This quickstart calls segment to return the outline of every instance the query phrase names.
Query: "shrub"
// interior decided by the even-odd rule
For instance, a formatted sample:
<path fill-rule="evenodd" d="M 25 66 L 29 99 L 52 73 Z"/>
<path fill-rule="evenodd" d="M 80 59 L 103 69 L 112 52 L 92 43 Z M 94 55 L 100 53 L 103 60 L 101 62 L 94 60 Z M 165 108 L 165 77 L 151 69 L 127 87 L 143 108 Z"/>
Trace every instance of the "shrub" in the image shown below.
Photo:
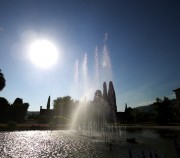
<path fill-rule="evenodd" d="M 7 124 L 8 129 L 13 130 L 15 129 L 17 125 L 16 126 L 16 122 L 11 121 L 10 120 Z"/>

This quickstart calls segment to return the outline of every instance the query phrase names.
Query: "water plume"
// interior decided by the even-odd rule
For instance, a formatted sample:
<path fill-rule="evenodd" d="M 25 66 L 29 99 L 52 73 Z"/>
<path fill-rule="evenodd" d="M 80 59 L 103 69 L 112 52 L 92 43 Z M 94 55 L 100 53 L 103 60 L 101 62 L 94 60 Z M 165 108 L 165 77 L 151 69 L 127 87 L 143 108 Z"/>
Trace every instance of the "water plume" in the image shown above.
<path fill-rule="evenodd" d="M 84 93 L 86 93 L 88 86 L 87 88 L 87 84 L 88 80 L 87 82 L 88 78 L 88 73 L 87 60 L 87 55 L 85 52 L 83 62 L 83 67 L 82 65 L 83 71 L 82 69 L 83 73 L 82 71 L 83 75 L 82 73 L 83 77 L 84 91 Z"/>
<path fill-rule="evenodd" d="M 79 81 L 79 62 L 78 58 L 75 62 L 74 69 L 74 77 L 75 85 L 78 85 Z"/>
<path fill-rule="evenodd" d="M 102 63 L 102 67 L 106 69 L 111 69 L 111 63 L 109 55 L 109 51 L 108 50 L 107 45 L 104 45 L 103 50 L 103 57 L 102 61 L 103 59 Z"/>
<path fill-rule="evenodd" d="M 108 33 L 105 33 L 105 39 L 104 37 L 105 44 L 107 42 L 108 38 Z"/>
<path fill-rule="evenodd" d="M 95 52 L 95 58 L 94 56 L 95 60 L 95 82 L 98 88 L 99 86 L 99 53 L 98 48 L 96 45 Z"/>
<path fill-rule="evenodd" d="M 79 97 L 79 93 L 77 93 L 79 88 L 79 61 L 77 58 L 74 62 L 72 69 L 73 69 L 73 82 L 71 84 L 70 91 L 70 95 L 77 99 Z"/>
<path fill-rule="evenodd" d="M 108 80 L 112 80 L 113 76 L 112 75 L 112 69 L 111 62 L 109 54 L 109 51 L 106 43 L 107 43 L 108 36 L 107 32 L 105 35 L 104 42 L 103 50 L 102 61 L 102 77 L 104 78 L 101 78 L 105 81 Z"/>

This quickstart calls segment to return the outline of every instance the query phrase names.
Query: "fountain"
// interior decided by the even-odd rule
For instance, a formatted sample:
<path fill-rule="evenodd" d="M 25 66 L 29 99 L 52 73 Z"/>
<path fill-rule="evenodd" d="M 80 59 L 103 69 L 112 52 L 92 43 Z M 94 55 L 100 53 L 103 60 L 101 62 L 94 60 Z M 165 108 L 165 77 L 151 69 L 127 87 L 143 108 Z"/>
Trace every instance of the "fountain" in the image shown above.
<path fill-rule="evenodd" d="M 71 130 L 75 131 L 80 134 L 86 136 L 95 137 L 99 139 L 100 138 L 106 141 L 111 141 L 116 139 L 118 134 L 120 137 L 121 133 L 120 128 L 117 127 L 116 122 L 116 115 L 117 111 L 115 91 L 112 81 L 109 82 L 109 87 L 107 92 L 107 85 L 105 81 L 103 84 L 103 94 L 100 89 L 95 91 L 99 85 L 100 80 L 106 81 L 112 79 L 111 61 L 110 60 L 109 53 L 106 42 L 107 42 L 107 33 L 105 36 L 105 40 L 102 52 L 102 55 L 98 54 L 100 53 L 97 46 L 95 49 L 94 57 L 95 61 L 95 67 L 94 84 L 89 89 L 88 84 L 88 59 L 87 54 L 84 54 L 82 65 L 82 73 L 80 76 L 79 69 L 79 60 L 76 60 L 75 67 L 75 80 L 76 84 L 83 87 L 84 93 L 82 97 L 82 101 L 81 101 L 76 109 L 72 118 Z M 87 101 L 87 97 L 91 91 L 95 92 L 93 101 Z M 79 84 L 79 80 L 81 81 L 81 85 Z M 99 57 L 100 56 L 103 58 L 99 59 Z"/>

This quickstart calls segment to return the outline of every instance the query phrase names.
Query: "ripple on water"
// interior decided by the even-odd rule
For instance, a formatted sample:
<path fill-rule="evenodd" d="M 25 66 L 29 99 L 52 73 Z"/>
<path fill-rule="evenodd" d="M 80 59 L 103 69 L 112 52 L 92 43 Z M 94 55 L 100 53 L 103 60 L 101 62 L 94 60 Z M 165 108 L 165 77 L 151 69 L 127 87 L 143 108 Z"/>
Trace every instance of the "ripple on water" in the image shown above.
<path fill-rule="evenodd" d="M 131 148 L 134 158 L 140 157 L 143 149 L 147 155 L 150 149 L 156 150 L 157 144 L 153 144 L 154 138 L 157 143 L 157 137 L 152 137 L 148 136 L 146 140 L 152 143 L 148 145 L 148 143 L 140 137 L 137 138 L 140 140 L 142 139 L 141 143 L 135 144 L 128 144 L 124 142 L 118 143 L 112 145 L 112 151 L 109 150 L 109 145 L 105 144 L 105 142 L 101 140 L 102 141 L 95 140 L 89 137 L 84 137 L 76 135 L 68 131 L 24 131 L 20 132 L 0 132 L 0 148 L 1 158 L 21 158 L 19 157 L 28 158 L 48 158 L 46 157 L 57 158 L 55 157 L 64 158 L 70 157 L 77 158 L 75 157 L 82 158 L 97 158 L 121 157 L 125 158 L 129 157 L 128 152 L 129 147 Z M 176 155 L 171 154 L 172 158 Z M 149 135 L 149 133 L 145 133 L 144 135 Z M 173 151 L 172 146 L 168 146 L 171 147 Z M 129 135 L 132 136 L 134 135 Z"/>

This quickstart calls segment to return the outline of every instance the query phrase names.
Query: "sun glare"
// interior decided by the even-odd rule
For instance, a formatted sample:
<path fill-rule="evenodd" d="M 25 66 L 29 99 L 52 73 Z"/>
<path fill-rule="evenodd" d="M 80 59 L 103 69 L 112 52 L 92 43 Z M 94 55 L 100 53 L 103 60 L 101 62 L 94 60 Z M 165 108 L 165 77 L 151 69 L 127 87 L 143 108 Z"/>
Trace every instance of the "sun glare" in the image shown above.
<path fill-rule="evenodd" d="M 37 66 L 43 68 L 48 68 L 52 66 L 57 62 L 58 58 L 58 53 L 57 49 L 53 43 L 47 40 L 38 40 L 34 42 L 30 45 L 29 51 L 29 55 L 32 62 Z"/>

